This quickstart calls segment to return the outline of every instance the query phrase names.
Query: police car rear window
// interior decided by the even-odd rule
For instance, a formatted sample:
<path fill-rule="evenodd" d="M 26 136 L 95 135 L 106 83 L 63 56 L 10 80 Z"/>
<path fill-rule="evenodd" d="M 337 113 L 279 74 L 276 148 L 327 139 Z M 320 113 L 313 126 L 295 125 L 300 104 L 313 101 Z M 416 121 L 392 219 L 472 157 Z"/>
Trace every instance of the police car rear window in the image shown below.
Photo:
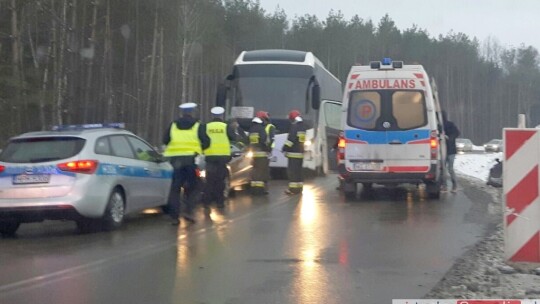
<path fill-rule="evenodd" d="M 15 163 L 35 163 L 46 162 L 65 159 L 72 157 L 79 153 L 82 149 L 85 143 L 85 139 L 74 137 L 41 137 L 37 138 L 31 138 L 17 139 L 10 141 L 0 156 L 0 161 Z"/>

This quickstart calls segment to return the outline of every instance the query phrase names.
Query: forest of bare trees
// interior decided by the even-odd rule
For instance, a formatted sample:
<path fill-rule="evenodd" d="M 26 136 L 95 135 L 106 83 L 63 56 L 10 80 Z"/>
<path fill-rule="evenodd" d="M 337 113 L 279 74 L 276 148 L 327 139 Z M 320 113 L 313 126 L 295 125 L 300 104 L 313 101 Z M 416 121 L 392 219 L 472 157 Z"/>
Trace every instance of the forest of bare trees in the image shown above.
<path fill-rule="evenodd" d="M 534 105 L 540 102 L 540 75 L 538 51 L 532 47 L 505 48 L 493 38 L 481 42 L 462 33 L 451 33 L 433 38 L 427 29 L 418 28 L 398 29 L 389 15 L 377 21 L 361 19 L 362 11 L 348 21 L 340 12 L 331 11 L 324 21 L 310 14 L 289 19 L 285 11 L 265 12 L 256 0 L 0 0 L 0 139 L 3 143 L 10 137 L 25 131 L 43 129 L 60 123 L 126 122 L 129 129 L 155 143 L 159 143 L 164 127 L 176 114 L 177 105 L 188 100 L 200 103 L 204 112 L 214 104 L 216 87 L 229 72 L 234 60 L 243 49 L 283 48 L 313 51 L 329 69 L 343 81 L 351 65 L 389 57 L 409 63 L 421 63 L 437 81 L 443 105 L 464 135 L 479 144 L 492 138 L 501 138 L 501 127 L 517 125 L 517 113 L 525 113 Z"/>

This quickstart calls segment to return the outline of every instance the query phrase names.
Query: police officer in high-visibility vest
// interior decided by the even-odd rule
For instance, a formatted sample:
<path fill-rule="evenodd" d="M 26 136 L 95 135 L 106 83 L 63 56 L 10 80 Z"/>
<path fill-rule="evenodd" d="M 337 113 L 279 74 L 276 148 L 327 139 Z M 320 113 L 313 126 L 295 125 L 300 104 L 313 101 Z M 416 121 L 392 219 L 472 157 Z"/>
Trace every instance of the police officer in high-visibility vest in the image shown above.
<path fill-rule="evenodd" d="M 270 149 L 267 139 L 267 136 L 263 119 L 256 117 L 252 119 L 252 123 L 248 132 L 249 140 L 249 145 L 253 158 L 252 163 L 253 167 L 250 185 L 251 191 L 254 194 L 268 194 L 269 165 L 268 153 Z"/>
<path fill-rule="evenodd" d="M 172 218 L 172 225 L 178 225 L 180 213 L 188 222 L 194 222 L 193 211 L 195 202 L 197 183 L 195 157 L 203 152 L 203 150 L 208 148 L 210 144 L 210 139 L 206 133 L 206 126 L 198 121 L 195 117 L 194 113 L 197 106 L 195 103 L 185 103 L 179 106 L 182 113 L 181 117 L 170 124 L 164 135 L 163 142 L 166 146 L 164 156 L 168 157 L 170 162 L 174 169 L 168 202 L 169 214 Z M 181 213 L 180 192 L 183 187 L 185 198 L 184 210 Z"/>
<path fill-rule="evenodd" d="M 289 181 L 288 188 L 284 193 L 291 195 L 302 193 L 303 187 L 303 171 L 304 146 L 307 128 L 304 123 L 299 111 L 293 110 L 289 113 L 288 117 L 291 123 L 291 127 L 289 131 L 288 137 L 283 147 L 283 151 L 288 159 L 288 163 L 287 172 Z"/>
<path fill-rule="evenodd" d="M 231 160 L 231 142 L 235 141 L 235 131 L 232 126 L 225 123 L 223 117 L 225 110 L 221 107 L 215 107 L 210 110 L 213 118 L 206 126 L 206 131 L 211 141 L 210 146 L 204 150 L 206 167 L 206 184 L 204 189 L 203 202 L 208 213 L 211 202 L 215 202 L 218 208 L 223 208 L 225 200 L 225 181 L 228 177 L 227 163 Z"/>

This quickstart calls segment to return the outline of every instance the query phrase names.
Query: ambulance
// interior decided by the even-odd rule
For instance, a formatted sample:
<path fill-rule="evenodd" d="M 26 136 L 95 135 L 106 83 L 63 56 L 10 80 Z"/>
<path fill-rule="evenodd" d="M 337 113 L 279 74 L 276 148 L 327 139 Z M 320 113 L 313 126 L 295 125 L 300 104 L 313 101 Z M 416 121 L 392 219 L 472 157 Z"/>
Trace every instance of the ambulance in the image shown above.
<path fill-rule="evenodd" d="M 439 198 L 445 165 L 446 149 L 442 125 L 442 114 L 434 82 L 430 83 L 429 77 L 421 65 L 406 65 L 401 61 L 393 61 L 386 57 L 383 61 L 371 62 L 369 66 L 353 66 L 348 76 L 344 94 L 342 121 L 342 133 L 338 143 L 338 169 L 341 188 L 347 198 L 352 198 L 356 196 L 358 184 L 362 184 L 365 189 L 370 189 L 375 184 L 390 186 L 406 183 L 419 185 L 425 183 L 425 190 L 430 198 Z"/>

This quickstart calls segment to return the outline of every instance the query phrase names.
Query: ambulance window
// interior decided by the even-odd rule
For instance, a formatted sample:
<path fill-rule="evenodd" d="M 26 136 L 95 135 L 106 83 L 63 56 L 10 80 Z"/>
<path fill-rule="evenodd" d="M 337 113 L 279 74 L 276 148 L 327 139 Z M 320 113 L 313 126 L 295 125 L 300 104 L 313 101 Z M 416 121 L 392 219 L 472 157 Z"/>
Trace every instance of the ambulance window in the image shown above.
<path fill-rule="evenodd" d="M 381 115 L 381 95 L 377 92 L 363 91 L 351 92 L 348 110 L 348 124 L 353 127 L 368 130 L 375 129 L 377 121 Z"/>
<path fill-rule="evenodd" d="M 406 130 L 421 127 L 427 124 L 427 116 L 424 97 L 421 92 L 401 91 L 395 91 L 392 96 L 392 113 L 396 120 L 399 129 Z"/>

